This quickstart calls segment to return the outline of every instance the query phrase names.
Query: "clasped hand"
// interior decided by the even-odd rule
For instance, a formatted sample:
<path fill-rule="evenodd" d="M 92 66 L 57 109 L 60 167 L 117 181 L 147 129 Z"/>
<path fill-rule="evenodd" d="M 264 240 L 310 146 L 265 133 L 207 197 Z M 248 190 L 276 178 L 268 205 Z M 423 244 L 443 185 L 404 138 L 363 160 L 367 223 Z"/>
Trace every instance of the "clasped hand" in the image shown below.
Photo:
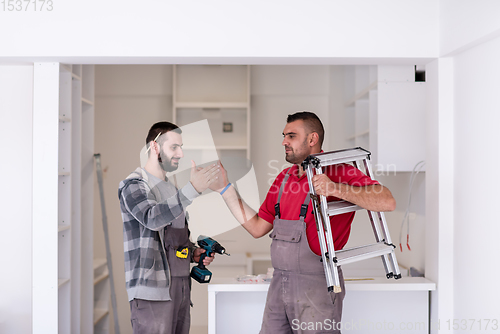
<path fill-rule="evenodd" d="M 220 173 L 220 166 L 216 163 L 210 165 L 203 168 L 196 166 L 195 162 L 191 159 L 191 174 L 190 181 L 193 186 L 198 193 L 201 193 L 207 189 L 213 183 L 218 180 L 218 175 L 216 175 Z"/>
<path fill-rule="evenodd" d="M 221 192 L 228 183 L 229 183 L 227 173 L 220 160 L 216 162 L 219 168 L 219 171 L 214 182 L 209 186 L 210 189 L 214 191 Z"/>
<path fill-rule="evenodd" d="M 196 167 L 195 162 L 191 160 L 192 165 L 191 172 L 191 176 L 190 181 L 195 189 L 200 193 L 209 188 L 214 191 L 219 192 L 229 183 L 227 173 L 220 160 L 215 163 L 203 168 L 199 167 Z"/>

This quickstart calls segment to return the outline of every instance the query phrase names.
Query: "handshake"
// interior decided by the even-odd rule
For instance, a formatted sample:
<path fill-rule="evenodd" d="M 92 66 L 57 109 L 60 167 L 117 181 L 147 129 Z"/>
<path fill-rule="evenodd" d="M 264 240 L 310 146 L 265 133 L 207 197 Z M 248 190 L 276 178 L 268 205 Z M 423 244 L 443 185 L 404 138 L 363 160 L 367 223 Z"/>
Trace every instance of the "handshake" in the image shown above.
<path fill-rule="evenodd" d="M 196 166 L 195 162 L 191 159 L 191 170 L 190 181 L 193 186 L 198 193 L 201 193 L 207 189 L 210 189 L 214 191 L 221 192 L 228 183 L 227 172 L 224 168 L 220 160 L 214 163 L 202 168 Z"/>

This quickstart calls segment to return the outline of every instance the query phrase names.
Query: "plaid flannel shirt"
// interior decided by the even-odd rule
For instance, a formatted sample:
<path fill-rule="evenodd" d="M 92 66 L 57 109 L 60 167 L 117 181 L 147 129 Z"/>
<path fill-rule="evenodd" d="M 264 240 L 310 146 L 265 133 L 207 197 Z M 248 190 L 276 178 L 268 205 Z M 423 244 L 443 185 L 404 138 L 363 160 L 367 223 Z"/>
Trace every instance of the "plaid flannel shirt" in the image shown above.
<path fill-rule="evenodd" d="M 183 215 L 186 207 L 199 195 L 190 182 L 174 195 L 161 202 L 155 199 L 161 198 L 156 188 L 151 186 L 148 180 L 148 176 L 144 169 L 138 168 L 124 180 L 120 182 L 118 194 L 124 227 L 124 246 L 126 287 L 129 301 L 135 298 L 149 300 L 171 300 L 169 291 L 170 281 L 170 274 L 163 243 L 164 228 Z"/>

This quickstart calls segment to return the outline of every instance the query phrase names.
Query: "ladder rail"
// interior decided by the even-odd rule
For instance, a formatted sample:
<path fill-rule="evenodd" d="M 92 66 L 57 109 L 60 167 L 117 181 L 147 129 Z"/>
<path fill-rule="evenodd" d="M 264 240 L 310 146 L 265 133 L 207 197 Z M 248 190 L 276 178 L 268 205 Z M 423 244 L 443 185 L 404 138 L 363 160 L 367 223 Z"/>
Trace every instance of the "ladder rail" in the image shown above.
<path fill-rule="evenodd" d="M 98 153 L 93 155 L 96 163 L 97 179 L 99 188 L 103 227 L 105 243 L 107 261 L 108 271 L 110 283 L 111 297 L 111 301 L 113 312 L 115 331 L 116 334 L 120 334 L 120 329 L 119 325 L 117 307 L 115 288 L 114 281 L 114 277 L 112 265 L 112 259 L 111 255 L 109 237 L 107 217 L 105 203 L 103 185 L 103 178 L 101 162 L 101 155 Z"/>
<path fill-rule="evenodd" d="M 401 278 L 401 275 L 395 254 L 395 252 L 393 252 L 387 256 L 391 257 L 390 258 L 392 265 L 394 273 L 394 276 L 396 279 Z M 378 216 L 381 223 L 384 227 L 384 228 L 388 231 L 387 224 L 385 218 L 385 216 L 383 212 L 377 212 Z M 387 231 L 386 235 L 386 242 L 391 245 L 395 248 L 395 245 L 392 244 L 392 241 L 388 232 Z"/>
<path fill-rule="evenodd" d="M 382 258 L 382 262 L 385 270 L 387 278 L 389 278 L 393 277 L 394 273 L 393 266 L 391 266 L 389 259 L 386 253 L 380 257 Z M 380 221 L 374 217 L 376 217 L 376 216 L 375 212 L 367 210 L 368 214 L 368 215 L 373 226 L 379 226 L 378 222 Z M 384 240 L 386 240 L 382 238 L 382 234 L 377 228 L 377 232 L 374 232 L 375 236 L 377 242 L 380 242 Z"/>
<path fill-rule="evenodd" d="M 335 255 L 335 251 L 330 221 L 329 216 L 327 210 L 328 207 L 326 197 L 327 196 L 319 195 L 321 205 L 321 209 L 323 214 L 322 218 L 325 220 L 324 222 L 326 241 L 330 261 L 329 264 L 333 273 L 335 285 L 334 286 L 334 293 L 341 292 L 340 281 L 336 262 L 337 260 Z M 321 166 L 320 168 L 316 168 L 316 174 L 319 175 L 323 174 Z M 312 188 L 312 189 L 315 194 L 314 188 Z"/>
<path fill-rule="evenodd" d="M 367 210 L 367 211 L 369 215 L 372 226 L 376 239 L 377 243 L 383 239 L 382 232 L 381 232 L 379 224 L 377 224 L 378 220 L 376 219 L 375 218 L 373 212 L 369 210 Z M 353 163 L 356 168 L 360 170 L 358 161 L 354 161 Z M 371 172 L 366 174 L 366 175 L 372 179 L 373 179 Z M 363 160 L 365 167 L 368 166 L 367 161 Z"/>
<path fill-rule="evenodd" d="M 384 238 L 387 243 L 393 245 L 394 249 L 395 247 L 392 243 L 387 223 L 385 219 L 385 214 L 382 212 L 377 212 L 378 219 L 382 228 L 382 230 L 384 234 Z M 392 267 L 394 273 L 394 277 L 399 278 L 401 277 L 401 275 L 395 254 L 395 252 L 392 252 L 392 253 L 388 255 L 391 261 Z M 373 173 L 370 164 L 365 160 L 363 160 L 366 172 L 369 177 L 373 179 L 372 174 L 373 176 Z"/>
<path fill-rule="evenodd" d="M 330 292 L 335 284 L 334 277 L 334 273 L 329 266 L 329 261 L 328 261 L 325 237 L 324 232 L 324 228 L 322 220 L 318 209 L 318 205 L 317 201 L 315 197 L 316 196 L 312 182 L 312 169 L 310 165 L 306 165 L 306 173 L 308 178 L 308 182 L 311 195 L 311 199 L 313 204 L 313 211 L 317 228 L 318 236 L 320 244 L 321 254 L 327 285 Z M 337 280 L 339 280 L 338 275 L 337 276 Z"/>
<path fill-rule="evenodd" d="M 373 211 L 367 210 L 369 218 L 374 234 L 376 241 L 379 242 L 386 240 L 382 234 L 381 228 L 384 229 L 380 224 L 380 220 L 376 219 L 376 215 Z M 384 268 L 386 273 L 386 277 L 389 278 L 393 277 L 394 273 L 393 267 L 391 264 L 387 254 L 381 255 L 381 257 Z M 372 172 L 366 159 L 363 159 L 362 161 L 364 165 L 367 176 L 373 179 Z M 353 166 L 360 170 L 360 165 L 358 161 L 353 161 Z"/>

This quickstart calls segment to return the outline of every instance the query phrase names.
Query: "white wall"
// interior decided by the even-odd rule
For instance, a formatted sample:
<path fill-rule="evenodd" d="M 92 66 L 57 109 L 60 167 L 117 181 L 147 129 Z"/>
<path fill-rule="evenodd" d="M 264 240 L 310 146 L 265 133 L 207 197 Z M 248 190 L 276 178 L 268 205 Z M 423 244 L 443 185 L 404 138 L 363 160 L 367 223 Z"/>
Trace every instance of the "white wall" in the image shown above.
<path fill-rule="evenodd" d="M 22 56 L 26 61 L 42 57 L 79 63 L 89 61 L 82 56 L 90 56 L 100 63 L 134 63 L 151 56 L 146 63 L 161 63 L 170 60 L 184 62 L 197 61 L 197 57 L 207 57 L 216 63 L 234 56 L 233 62 L 245 63 L 249 57 L 264 57 L 268 63 L 283 64 L 285 60 L 274 59 L 280 57 L 292 59 L 299 57 L 310 57 L 312 61 L 319 63 L 324 58 L 336 59 L 377 57 L 386 58 L 438 57 L 438 2 L 433 0 L 353 0 L 349 1 L 337 0 L 306 2 L 298 0 L 286 1 L 245 0 L 241 1 L 219 0 L 209 2 L 196 0 L 187 2 L 177 1 L 106 1 L 92 0 L 84 2 L 74 1 L 54 2 L 54 11 L 1 12 L 0 30 L 10 32 L 3 37 L 0 57 L 8 61 Z M 33 32 L 33 27 L 43 27 L 43 38 Z"/>
<path fill-rule="evenodd" d="M 427 117 L 427 175 L 426 208 L 426 276 L 437 283 L 438 289 L 431 294 L 431 320 L 434 324 L 441 321 L 441 331 L 434 327 L 432 332 L 447 332 L 449 321 L 467 319 L 481 320 L 498 313 L 498 306 L 489 302 L 491 296 L 498 295 L 498 289 L 492 277 L 498 274 L 498 269 L 490 264 L 491 255 L 500 253 L 493 236 L 498 234 L 497 224 L 487 224 L 495 217 L 493 211 L 477 210 L 478 205 L 485 207 L 492 204 L 494 198 L 498 198 L 493 190 L 477 189 L 477 180 L 471 179 L 470 172 L 480 164 L 481 156 L 491 144 L 498 141 L 498 132 L 491 131 L 498 116 L 490 111 L 498 107 L 498 102 L 493 97 L 498 87 L 494 74 L 498 72 L 498 66 L 493 59 L 498 59 L 500 23 L 498 16 L 500 9 L 498 1 L 478 1 L 462 0 L 457 1 L 441 0 L 440 5 L 440 55 L 451 57 L 439 59 L 427 65 L 428 104 Z M 475 327 L 468 330 L 479 332 L 478 322 Z M 498 162 L 498 158 L 493 156 L 487 161 Z"/>
<path fill-rule="evenodd" d="M 3 189 L 0 200 L 3 208 L 2 227 L 2 239 L 0 243 L 0 266 L 1 270 L 0 281 L 0 333 L 30 333 L 32 328 L 32 225 L 33 153 L 33 65 L 24 65 L 22 66 L 0 66 L 0 151 L 2 155 L 1 172 L 4 176 L 2 184 Z"/>
<path fill-rule="evenodd" d="M 500 2 L 496 0 L 483 0 L 479 2 L 472 0 L 439 0 L 440 21 L 439 25 L 440 35 L 440 56 L 446 56 L 452 53 L 456 54 L 466 49 L 474 46 L 496 37 L 500 35 L 500 22 L 499 18 L 500 8 Z"/>
<path fill-rule="evenodd" d="M 500 123 L 500 102 L 497 97 L 500 90 L 499 74 L 500 70 L 500 36 L 455 56 L 455 137 L 455 159 L 454 163 L 455 175 L 454 184 L 455 188 L 454 213 L 455 220 L 454 233 L 454 317 L 460 319 L 474 319 L 497 318 L 500 313 L 500 305 L 492 296 L 500 295 L 498 280 L 500 270 L 495 259 L 500 253 L 500 244 L 498 240 L 500 229 L 497 209 L 500 198 L 495 181 L 497 167 L 500 163 L 500 157 L 496 152 L 500 138 L 498 127 Z M 491 328 L 486 332 L 494 332 Z"/>

